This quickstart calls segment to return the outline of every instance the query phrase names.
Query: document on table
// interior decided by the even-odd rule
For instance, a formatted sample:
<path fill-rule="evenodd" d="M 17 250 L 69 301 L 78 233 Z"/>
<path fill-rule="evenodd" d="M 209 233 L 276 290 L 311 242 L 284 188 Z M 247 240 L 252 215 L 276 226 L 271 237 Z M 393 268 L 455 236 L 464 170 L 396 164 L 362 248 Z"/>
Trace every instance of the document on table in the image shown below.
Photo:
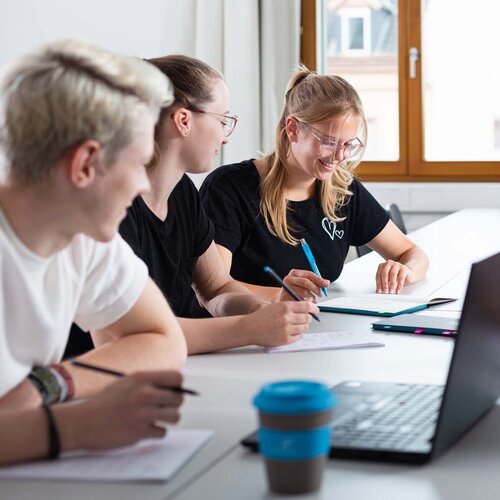
<path fill-rule="evenodd" d="M 281 352 L 291 352 L 315 350 L 343 349 L 350 348 L 373 347 L 380 347 L 386 345 L 381 342 L 372 334 L 365 334 L 341 331 L 331 332 L 311 333 L 305 334 L 299 341 L 286 345 L 277 347 L 265 348 L 266 352 L 272 353 Z"/>
<path fill-rule="evenodd" d="M 0 467 L 0 479 L 6 478 L 13 479 L 34 479 L 100 481 L 169 481 L 191 457 L 212 437 L 213 432 L 209 430 L 191 429 L 169 429 L 165 437 L 160 439 L 146 439 L 134 445 L 105 451 L 75 451 L 63 453 L 57 461 L 43 461 L 5 467 Z"/>

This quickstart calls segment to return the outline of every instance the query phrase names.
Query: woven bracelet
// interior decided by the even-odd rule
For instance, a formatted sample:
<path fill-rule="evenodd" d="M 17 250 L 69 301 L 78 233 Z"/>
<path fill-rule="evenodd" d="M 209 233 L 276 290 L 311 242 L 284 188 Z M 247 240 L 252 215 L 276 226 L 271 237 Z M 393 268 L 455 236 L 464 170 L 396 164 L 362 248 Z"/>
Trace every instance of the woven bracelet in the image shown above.
<path fill-rule="evenodd" d="M 47 405 L 53 404 L 60 401 L 61 398 L 62 388 L 60 384 L 62 377 L 57 377 L 49 367 L 34 366 L 28 376 L 28 377 L 39 391 L 42 397 L 43 403 Z"/>

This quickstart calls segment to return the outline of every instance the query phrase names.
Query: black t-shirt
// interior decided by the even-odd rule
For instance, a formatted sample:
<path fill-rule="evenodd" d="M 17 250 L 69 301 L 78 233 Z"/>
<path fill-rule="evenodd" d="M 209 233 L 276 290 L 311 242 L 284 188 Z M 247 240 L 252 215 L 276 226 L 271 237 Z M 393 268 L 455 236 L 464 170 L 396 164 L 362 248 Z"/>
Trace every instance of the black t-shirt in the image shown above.
<path fill-rule="evenodd" d="M 201 188 L 201 198 L 207 213 L 215 225 L 215 242 L 230 250 L 233 255 L 231 274 L 235 279 L 252 284 L 268 286 L 276 285 L 261 268 L 269 264 L 279 275 L 285 277 L 292 268 L 311 270 L 301 246 L 286 244 L 269 232 L 260 211 L 260 177 L 251 159 L 240 163 L 219 167 L 207 177 Z M 348 189 L 353 193 L 341 209 L 340 214 L 345 220 L 335 223 L 326 218 L 320 205 L 318 192 L 313 198 L 298 202 L 289 201 L 288 220 L 290 227 L 298 229 L 292 235 L 307 240 L 322 276 L 332 282 L 339 277 L 350 245 L 361 246 L 372 240 L 386 225 L 389 219 L 387 213 L 359 181 L 354 179 Z"/>
<path fill-rule="evenodd" d="M 193 270 L 198 257 L 207 250 L 214 238 L 214 229 L 201 204 L 198 191 L 188 176 L 184 175 L 172 192 L 168 200 L 168 212 L 166 220 L 160 220 L 149 208 L 140 196 L 135 199 L 119 229 L 120 233 L 136 253 L 148 266 L 149 274 L 162 291 L 176 315 L 183 317 L 205 317 L 210 315 L 199 305 L 192 287 Z"/>

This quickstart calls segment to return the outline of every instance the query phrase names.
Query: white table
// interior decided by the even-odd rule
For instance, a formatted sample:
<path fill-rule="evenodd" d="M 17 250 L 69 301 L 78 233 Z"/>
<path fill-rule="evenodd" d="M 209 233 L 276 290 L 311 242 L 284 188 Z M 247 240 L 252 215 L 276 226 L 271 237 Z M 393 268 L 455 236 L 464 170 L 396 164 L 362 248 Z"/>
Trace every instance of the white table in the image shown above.
<path fill-rule="evenodd" d="M 386 343 L 386 347 L 300 353 L 268 354 L 251 347 L 214 354 L 189 357 L 185 370 L 187 386 L 200 390 L 202 398 L 188 398 L 184 406 L 182 426 L 214 429 L 215 437 L 169 484 L 115 484 L 27 481 L 0 481 L 0 498 L 16 499 L 95 498 L 111 499 L 138 498 L 142 500 L 170 498 L 186 499 L 239 499 L 272 498 L 267 489 L 261 459 L 238 445 L 239 439 L 256 428 L 256 415 L 250 401 L 261 385 L 273 380 L 292 378 L 318 379 L 333 384 L 346 380 L 445 383 L 453 343 L 451 339 L 388 333 L 370 333 Z M 310 498 L 360 499 L 398 498 L 423 500 L 476 498 L 480 499 L 497 498 L 496 488 L 500 485 L 496 477 L 500 464 L 500 408 L 496 408 L 456 445 L 436 461 L 424 466 L 393 465 L 353 461 L 332 460 L 328 463 L 322 492 Z M 405 289 L 404 294 L 419 296 L 463 296 L 471 262 L 500 251 L 500 209 L 470 209 L 455 213 L 412 234 L 411 238 L 424 248 L 431 260 L 431 267 L 427 277 L 419 283 Z M 379 257 L 372 253 L 347 265 L 339 280 L 331 286 L 331 295 L 374 291 L 374 276 Z M 374 317 L 321 313 L 321 324 L 313 323 L 311 331 L 348 330 L 369 333 Z M 441 314 L 436 307 L 432 314 L 456 315 L 457 306 L 443 305 Z"/>

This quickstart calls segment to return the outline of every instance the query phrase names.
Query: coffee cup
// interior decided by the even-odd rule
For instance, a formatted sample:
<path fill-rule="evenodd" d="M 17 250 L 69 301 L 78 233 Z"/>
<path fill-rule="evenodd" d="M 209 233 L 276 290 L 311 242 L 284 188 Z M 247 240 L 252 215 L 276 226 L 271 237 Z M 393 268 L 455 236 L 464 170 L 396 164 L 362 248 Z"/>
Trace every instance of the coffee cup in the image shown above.
<path fill-rule="evenodd" d="M 289 380 L 264 385 L 254 399 L 254 404 L 259 412 L 259 449 L 265 460 L 269 487 L 271 491 L 278 493 L 306 493 L 318 490 L 321 485 L 324 466 L 330 447 L 330 440 L 332 413 L 335 405 L 335 398 L 329 387 L 319 382 L 303 380 Z"/>

